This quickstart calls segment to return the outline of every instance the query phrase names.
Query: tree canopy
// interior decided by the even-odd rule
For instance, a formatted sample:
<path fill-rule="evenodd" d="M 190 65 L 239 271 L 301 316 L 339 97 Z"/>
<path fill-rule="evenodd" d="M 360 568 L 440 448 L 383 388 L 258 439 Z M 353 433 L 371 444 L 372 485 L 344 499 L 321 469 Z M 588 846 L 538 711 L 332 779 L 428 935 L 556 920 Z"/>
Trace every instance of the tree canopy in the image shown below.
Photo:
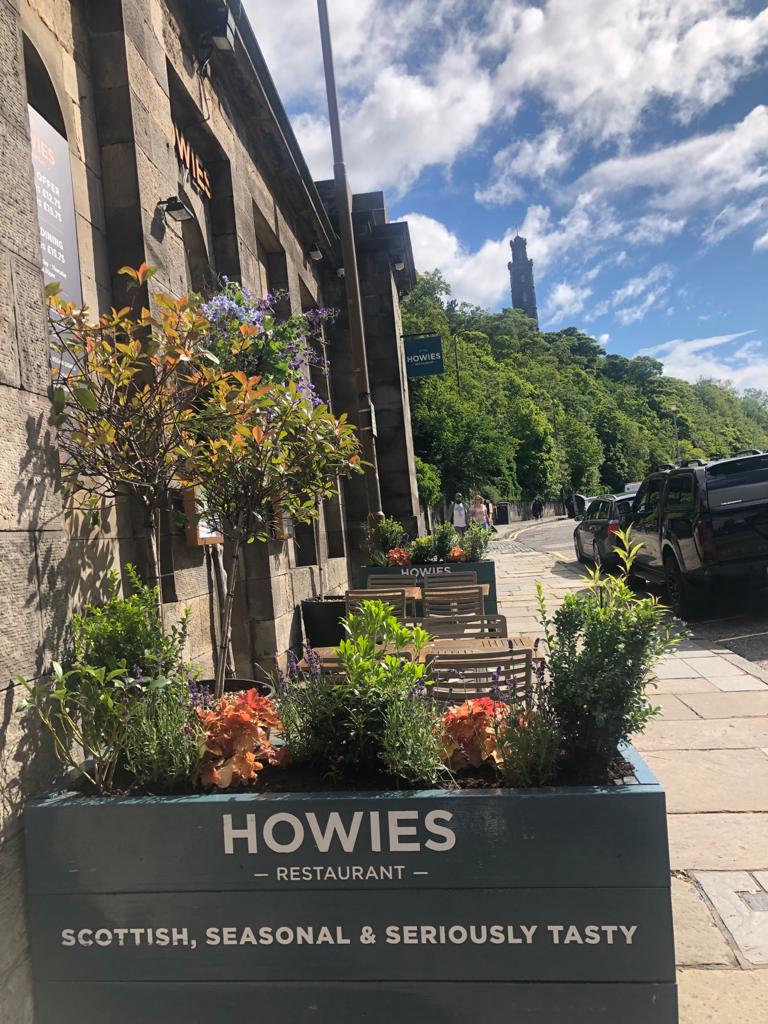
<path fill-rule="evenodd" d="M 410 380 L 411 410 L 415 447 L 421 462 L 437 472 L 445 493 L 479 491 L 493 500 L 563 496 L 574 492 L 621 491 L 627 482 L 639 480 L 660 463 L 674 462 L 676 453 L 673 408 L 676 412 L 682 460 L 728 455 L 747 448 L 768 449 L 768 393 L 752 389 L 740 395 L 729 384 L 703 379 L 694 384 L 663 375 L 662 363 L 642 355 L 631 359 L 607 352 L 597 341 L 574 327 L 551 333 L 542 332 L 518 310 L 506 309 L 494 313 L 450 298 L 450 288 L 438 272 L 420 275 L 415 289 L 403 302 L 403 332 L 440 334 L 443 344 L 446 374 Z"/>

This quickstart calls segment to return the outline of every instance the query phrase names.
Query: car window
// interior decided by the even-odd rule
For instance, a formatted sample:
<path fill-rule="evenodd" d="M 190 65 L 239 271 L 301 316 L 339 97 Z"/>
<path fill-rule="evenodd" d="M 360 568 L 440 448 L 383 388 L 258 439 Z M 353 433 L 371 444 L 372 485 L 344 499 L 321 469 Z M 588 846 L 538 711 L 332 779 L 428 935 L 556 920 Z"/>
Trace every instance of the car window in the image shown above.
<path fill-rule="evenodd" d="M 629 518 L 632 509 L 633 499 L 624 499 L 615 503 L 614 508 L 614 514 L 613 518 L 622 523 Z"/>
<path fill-rule="evenodd" d="M 590 503 L 588 507 L 584 516 L 585 519 L 594 519 L 598 518 L 598 513 L 599 507 L 601 503 L 596 500 Z"/>
<path fill-rule="evenodd" d="M 603 500 L 596 503 L 598 507 L 592 518 L 598 521 L 608 521 L 610 514 L 610 502 L 606 500 Z"/>
<path fill-rule="evenodd" d="M 661 494 L 665 481 L 664 477 L 650 479 L 639 492 L 634 509 L 634 520 L 638 525 L 651 526 L 659 522 L 659 509 Z"/>
<path fill-rule="evenodd" d="M 666 507 L 669 512 L 689 512 L 694 509 L 695 501 L 695 479 L 693 473 L 684 473 L 670 476 L 666 496 Z"/>
<path fill-rule="evenodd" d="M 706 472 L 707 489 L 710 509 L 714 510 L 768 499 L 768 455 L 764 455 L 725 462 L 708 466 Z"/>

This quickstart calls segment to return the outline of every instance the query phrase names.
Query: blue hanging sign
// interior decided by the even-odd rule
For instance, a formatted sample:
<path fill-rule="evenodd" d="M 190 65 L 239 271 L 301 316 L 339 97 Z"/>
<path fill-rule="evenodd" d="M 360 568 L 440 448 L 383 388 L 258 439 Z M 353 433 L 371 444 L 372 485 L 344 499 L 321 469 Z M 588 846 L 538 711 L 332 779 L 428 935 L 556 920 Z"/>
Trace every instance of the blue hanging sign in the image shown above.
<path fill-rule="evenodd" d="M 407 372 L 409 378 L 443 374 L 445 371 L 442 350 L 442 342 L 440 336 L 409 336 L 405 335 L 404 344 Z"/>

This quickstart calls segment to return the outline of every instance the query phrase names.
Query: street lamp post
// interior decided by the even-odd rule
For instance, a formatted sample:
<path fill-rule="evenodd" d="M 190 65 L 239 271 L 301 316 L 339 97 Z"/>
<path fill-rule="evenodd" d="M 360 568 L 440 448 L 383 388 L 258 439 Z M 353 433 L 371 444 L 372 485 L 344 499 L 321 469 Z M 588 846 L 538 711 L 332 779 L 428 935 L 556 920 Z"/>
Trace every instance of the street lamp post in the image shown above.
<path fill-rule="evenodd" d="M 344 160 L 329 20 L 326 0 L 317 0 L 333 155 L 335 189 L 347 301 L 350 335 L 356 366 L 358 393 L 358 428 L 360 432 L 364 459 L 368 464 L 365 473 L 367 503 L 369 516 L 381 517 L 382 511 L 372 409 L 368 373 L 361 297 L 352 220 L 351 197 Z"/>
<path fill-rule="evenodd" d="M 677 416 L 678 410 L 677 406 L 673 406 L 669 409 L 673 416 L 675 437 L 676 453 L 676 464 L 681 465 L 681 454 L 679 436 Z"/>

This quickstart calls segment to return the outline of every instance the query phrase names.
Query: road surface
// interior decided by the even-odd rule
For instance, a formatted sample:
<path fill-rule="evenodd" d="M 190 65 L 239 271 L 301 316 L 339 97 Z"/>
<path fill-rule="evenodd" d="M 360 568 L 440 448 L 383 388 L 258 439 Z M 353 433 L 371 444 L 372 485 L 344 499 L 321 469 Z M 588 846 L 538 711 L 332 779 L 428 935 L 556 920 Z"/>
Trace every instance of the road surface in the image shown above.
<path fill-rule="evenodd" d="M 703 641 L 720 644 L 763 668 L 768 670 L 768 588 L 759 593 L 754 591 L 717 593 L 699 621 L 690 624 L 694 637 Z M 525 523 L 514 526 L 505 536 L 506 541 L 515 540 L 536 551 L 552 554 L 568 565 L 577 566 L 573 543 L 574 520 L 544 520 L 537 524 Z"/>

